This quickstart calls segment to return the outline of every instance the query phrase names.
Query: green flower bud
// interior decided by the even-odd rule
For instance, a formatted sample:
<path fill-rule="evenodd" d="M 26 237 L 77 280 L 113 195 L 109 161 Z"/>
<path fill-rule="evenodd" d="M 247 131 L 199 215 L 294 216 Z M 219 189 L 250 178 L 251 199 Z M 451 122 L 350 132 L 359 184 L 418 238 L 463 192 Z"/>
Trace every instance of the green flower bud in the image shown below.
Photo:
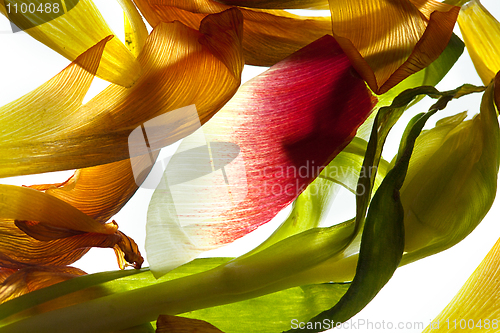
<path fill-rule="evenodd" d="M 483 96 L 480 113 L 471 120 L 464 121 L 466 112 L 439 121 L 433 129 L 423 132 L 417 140 L 404 184 L 401 190 L 401 198 L 405 213 L 405 255 L 402 263 L 408 263 L 442 251 L 456 244 L 466 237 L 482 220 L 492 205 L 495 197 L 499 167 L 499 125 L 493 99 L 493 85 L 491 85 Z"/>

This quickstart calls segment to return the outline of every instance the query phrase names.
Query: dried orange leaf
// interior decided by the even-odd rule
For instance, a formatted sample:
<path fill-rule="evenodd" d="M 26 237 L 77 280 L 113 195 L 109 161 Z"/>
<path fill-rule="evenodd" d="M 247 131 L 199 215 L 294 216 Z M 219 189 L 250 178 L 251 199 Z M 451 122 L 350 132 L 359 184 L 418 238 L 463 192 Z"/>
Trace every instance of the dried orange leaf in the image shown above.
<path fill-rule="evenodd" d="M 349 58 L 360 75 L 364 78 L 375 93 L 382 94 L 410 75 L 426 67 L 436 59 L 445 48 L 450 38 L 460 8 L 440 3 L 434 0 L 398 0 L 394 1 L 372 0 L 355 2 L 344 0 L 330 1 L 330 9 L 332 14 L 333 34 Z"/>
<path fill-rule="evenodd" d="M 246 64 L 261 66 L 271 66 L 303 47 L 327 34 L 332 34 L 330 17 L 309 17 L 294 15 L 282 10 L 253 10 L 245 8 L 239 8 L 244 18 L 244 32 L 243 43 L 244 57 Z M 201 20 L 209 14 L 221 12 L 232 7 L 210 0 L 181 1 L 177 0 L 136 0 L 136 4 L 151 25 L 155 26 L 161 22 L 168 22 L 177 20 L 197 30 Z"/>

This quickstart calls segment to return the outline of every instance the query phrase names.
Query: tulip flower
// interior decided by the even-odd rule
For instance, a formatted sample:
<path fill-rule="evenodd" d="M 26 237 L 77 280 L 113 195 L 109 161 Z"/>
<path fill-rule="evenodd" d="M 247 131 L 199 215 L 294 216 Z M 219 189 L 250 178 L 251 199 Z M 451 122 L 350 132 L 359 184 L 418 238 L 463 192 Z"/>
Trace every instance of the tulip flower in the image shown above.
<path fill-rule="evenodd" d="M 399 93 L 413 85 L 435 84 L 458 57 L 461 42 L 451 33 L 460 8 L 430 0 L 371 0 L 350 2 L 342 0 L 193 0 L 117 0 L 125 13 L 125 44 L 116 39 L 91 0 L 63 1 L 64 15 L 45 16 L 32 13 L 20 17 L 8 12 L 10 0 L 0 0 L 0 11 L 18 27 L 73 62 L 43 86 L 0 108 L 0 178 L 77 168 L 73 176 L 61 183 L 18 186 L 0 185 L 0 303 L 0 332 L 64 332 L 70 327 L 77 332 L 152 331 L 151 321 L 156 321 L 157 331 L 250 331 L 249 326 L 235 327 L 235 322 L 263 320 L 268 331 L 287 331 L 291 317 L 302 321 L 333 313 L 342 321 L 358 312 L 378 293 L 400 263 L 406 264 L 455 245 L 477 226 L 493 202 L 499 165 L 499 132 L 491 85 L 485 93 L 479 115 L 465 122 L 465 113 L 444 119 L 416 139 L 426 120 L 451 99 L 482 88 L 465 88 L 446 95 L 429 86 Z M 163 147 L 182 139 L 178 150 L 170 160 L 149 205 L 146 247 L 151 269 L 139 269 L 144 261 L 134 239 L 122 233 L 113 219 L 141 185 Z M 380 157 L 389 130 L 416 96 L 422 94 L 442 97 L 435 108 L 404 133 L 398 161 L 394 169 Z M 202 252 L 226 245 L 264 225 L 295 200 L 291 215 L 271 238 L 253 251 L 236 259 L 194 259 Z M 355 218 L 335 226 L 319 227 L 337 186 L 343 186 L 363 199 Z M 121 269 L 132 265 L 135 269 L 90 275 L 71 265 L 93 247 L 114 248 Z M 380 110 L 368 144 L 355 134 L 377 103 L 371 93 L 384 94 L 408 77 L 408 81 L 381 98 L 384 106 L 394 99 L 394 107 Z M 88 102 L 81 104 L 95 74 L 113 83 Z M 272 67 L 239 88 L 244 63 Z M 290 8 L 330 8 L 330 17 L 303 17 L 284 11 Z M 348 175 L 333 174 L 338 166 L 354 168 Z M 153 29 L 148 34 L 139 10 Z M 446 60 L 434 62 L 443 51 Z"/>

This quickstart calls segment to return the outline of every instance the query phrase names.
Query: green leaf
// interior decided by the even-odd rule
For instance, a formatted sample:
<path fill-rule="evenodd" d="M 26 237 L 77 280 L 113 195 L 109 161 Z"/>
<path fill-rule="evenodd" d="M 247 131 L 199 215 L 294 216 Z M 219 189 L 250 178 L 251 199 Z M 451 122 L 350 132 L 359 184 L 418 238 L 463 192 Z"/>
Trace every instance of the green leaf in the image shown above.
<path fill-rule="evenodd" d="M 398 160 L 399 160 L 402 155 L 405 152 L 406 144 L 407 139 L 410 134 L 413 127 L 419 120 L 422 114 L 418 114 L 418 115 L 414 117 L 410 120 L 406 126 L 405 130 L 403 133 L 398 151 L 398 152 L 393 161 L 394 163 Z M 391 168 L 395 167 L 391 164 Z"/>
<path fill-rule="evenodd" d="M 353 238 L 354 222 L 348 222 L 328 228 L 314 228 L 285 239 L 253 255 L 229 261 L 225 259 L 201 260 L 178 268 L 157 281 L 148 270 L 129 276 L 119 277 L 100 284 L 89 284 L 84 290 L 79 282 L 84 278 L 93 279 L 95 275 L 66 281 L 74 284 L 56 299 L 50 294 L 38 299 L 39 293 L 34 292 L 22 297 L 27 304 L 7 315 L 0 323 L 3 332 L 23 332 L 27 331 L 48 332 L 64 331 L 68 323 L 79 322 L 73 331 L 106 331 L 136 326 L 153 320 L 160 314 L 176 314 L 249 299 L 300 285 L 323 282 L 325 275 L 318 276 L 316 268 L 331 259 L 343 261 L 342 251 Z M 423 92 L 434 98 L 441 97 L 433 107 L 433 111 L 444 107 L 448 101 L 459 96 L 484 89 L 468 85 L 442 93 L 431 87 L 423 87 L 405 92 L 393 102 L 393 108 L 401 107 Z M 391 196 L 390 187 L 396 188 L 397 182 L 388 175 L 384 180 L 389 185 L 381 185 L 373 199 L 374 203 L 370 209 L 377 209 L 377 194 L 383 198 Z M 378 129 L 384 132 L 384 124 L 392 124 L 395 116 L 388 110 L 379 113 L 380 123 L 375 129 L 372 147 L 377 147 Z M 358 278 L 369 291 L 361 300 L 355 298 L 354 309 L 367 300 L 381 283 L 370 285 L 372 277 Z M 369 213 L 366 231 L 370 229 L 370 220 L 378 220 Z M 0 307 L 0 313 L 9 308 L 10 301 Z M 395 239 L 394 233 L 382 237 Z M 391 208 L 396 212 L 397 206 L 393 202 Z M 368 232 L 377 233 L 381 231 L 376 228 Z M 396 224 L 382 219 L 381 223 Z M 371 154 L 375 156 L 375 149 L 371 147 Z M 337 273 L 328 271 L 329 277 Z M 65 284 L 54 285 L 56 289 Z"/>
<path fill-rule="evenodd" d="M 464 85 L 456 89 L 444 92 L 439 92 L 433 87 L 421 87 L 405 91 L 396 98 L 390 107 L 382 108 L 376 118 L 364 163 L 365 166 L 373 165 L 374 161 L 379 158 L 384 141 L 390 129 L 401 115 L 406 105 L 412 101 L 414 97 L 420 94 L 426 94 L 434 98 L 439 98 L 427 114 L 418 116 L 409 123 L 411 130 L 407 130 L 403 139 L 396 164 L 387 175 L 372 200 L 370 206 L 364 227 L 357 226 L 362 232 L 361 243 L 356 274 L 351 287 L 340 301 L 331 309 L 323 312 L 309 321 L 314 322 L 320 322 L 324 320 L 329 320 L 335 322 L 344 322 L 364 308 L 388 281 L 398 266 L 403 255 L 404 245 L 404 212 L 399 195 L 399 191 L 404 181 L 415 142 L 425 123 L 430 116 L 439 110 L 444 108 L 450 100 L 475 92 L 483 91 L 485 87 L 477 87 L 470 85 Z M 360 177 L 360 181 L 371 186 L 374 177 Z M 366 195 L 357 197 L 363 197 L 366 201 L 370 198 Z M 300 331 L 313 332 L 307 328 Z"/>
<path fill-rule="evenodd" d="M 353 230 L 353 223 L 344 223 L 327 228 L 315 228 L 290 237 L 252 256 L 233 260 L 209 270 L 185 276 L 190 265 L 181 266 L 156 282 L 150 272 L 146 272 L 82 290 L 80 294 L 74 293 L 50 302 L 41 303 L 31 314 L 22 313 L 17 316 L 4 319 L 0 324 L 4 332 L 36 331 L 40 333 L 64 331 L 70 323 L 79 322 L 77 327 L 72 328 L 73 332 L 106 332 L 112 329 L 123 329 L 153 320 L 160 314 L 176 314 L 244 300 L 305 284 L 288 279 L 330 258 L 343 249 L 351 237 Z M 171 274 L 180 269 L 177 275 Z M 93 317 L 93 321 L 84 319 Z"/>
<path fill-rule="evenodd" d="M 378 112 L 374 120 L 373 127 L 362 167 L 365 170 L 374 170 L 374 173 L 366 174 L 360 174 L 357 187 L 365 189 L 363 195 L 356 196 L 356 230 L 355 235 L 356 237 L 363 228 L 366 214 L 370 201 L 378 166 L 380 161 L 384 144 L 389 132 L 415 97 L 422 94 L 439 93 L 434 87 L 420 87 L 418 88 L 406 90 L 396 97 L 390 106 L 381 108 Z"/>
<path fill-rule="evenodd" d="M 344 322 L 353 316 L 366 306 L 389 280 L 398 266 L 403 254 L 404 246 L 404 211 L 399 196 L 399 191 L 404 181 L 414 143 L 428 118 L 437 111 L 431 111 L 424 115 L 416 122 L 408 136 L 405 145 L 405 150 L 393 169 L 387 174 L 372 200 L 363 231 L 356 275 L 350 287 L 346 293 L 335 306 L 312 318 L 309 322 L 319 322 L 330 321 L 336 323 Z M 304 329 L 286 331 L 289 332 L 296 331 L 305 332 L 317 332 L 317 329 Z"/>
<path fill-rule="evenodd" d="M 0 305 L 0 321 L 21 311 L 29 309 L 39 305 L 40 304 L 49 301 L 76 291 L 80 290 L 99 284 L 137 274 L 145 270 L 127 270 L 125 271 L 118 271 L 98 273 L 75 278 L 41 289 L 26 294 L 4 303 Z"/>
<path fill-rule="evenodd" d="M 66 304 L 75 304 L 84 302 L 90 299 L 97 298 L 116 293 L 148 286 L 160 282 L 175 279 L 209 270 L 222 264 L 228 262 L 232 258 L 207 258 L 205 259 L 197 259 L 170 272 L 159 280 L 155 279 L 149 269 L 116 271 L 91 274 L 79 277 L 56 284 L 42 289 L 37 290 L 16 298 L 0 305 L 0 327 L 6 323 L 22 319 L 33 314 L 25 311 L 30 309 L 39 313 L 47 311 L 50 307 L 50 302 L 60 297 L 65 297 Z"/>
<path fill-rule="evenodd" d="M 330 308 L 343 296 L 349 287 L 349 283 L 331 283 L 327 284 L 309 285 L 287 289 L 279 292 L 244 301 L 186 313 L 181 316 L 204 320 L 209 322 L 225 332 L 238 333 L 245 333 L 257 331 L 263 333 L 274 333 L 286 330 L 296 323 L 304 322 L 319 312 Z"/>

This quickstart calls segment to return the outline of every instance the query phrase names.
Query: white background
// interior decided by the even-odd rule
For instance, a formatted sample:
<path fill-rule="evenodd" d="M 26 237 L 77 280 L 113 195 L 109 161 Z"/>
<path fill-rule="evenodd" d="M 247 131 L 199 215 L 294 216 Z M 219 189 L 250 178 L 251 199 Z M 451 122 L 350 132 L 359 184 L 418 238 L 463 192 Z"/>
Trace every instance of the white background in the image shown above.
<path fill-rule="evenodd" d="M 399 268 L 392 279 L 373 301 L 353 319 L 375 322 L 392 322 L 396 327 L 399 322 L 411 324 L 421 322 L 425 326 L 444 308 L 488 252 L 500 236 L 500 224 L 498 220 L 500 205 L 497 200 L 488 215 L 470 236 L 451 249 L 404 267 Z M 0 66 L 1 70 L 0 89 L 0 105 L 3 105 L 34 89 L 55 75 L 70 63 L 69 61 L 33 39 L 24 32 L 13 34 L 6 19 L 0 15 Z M 147 206 L 153 190 L 140 189 L 119 214 L 114 217 L 123 232 L 135 239 L 145 257 L 144 244 Z M 466 50 L 452 70 L 437 88 L 441 90 L 452 89 L 464 83 L 482 84 L 474 69 Z M 114 253 L 112 249 L 93 249 L 74 265 L 89 273 L 117 269 Z M 286 212 L 282 212 L 274 220 L 247 237 L 249 240 L 241 240 L 223 250 L 212 254 L 235 256 L 249 250 L 260 238 L 261 240 L 286 217 Z M 406 113 L 391 134 L 383 156 L 390 161 L 396 152 L 400 136 L 407 121 L 416 113 L 425 111 L 433 102 L 428 98 Z M 104 0 L 94 0 L 119 38 L 123 40 L 122 15 L 121 9 L 114 1 Z M 72 170 L 57 173 L 19 177 L 0 180 L 3 184 L 30 184 L 54 182 L 65 180 L 71 175 Z M 480 94 L 450 103 L 447 109 L 440 113 L 440 117 L 469 110 L 469 117 L 479 112 Z M 328 217 L 332 221 L 342 221 L 354 215 L 354 198 L 345 193 L 348 199 L 335 204 Z M 500 4 L 495 0 L 482 0 L 483 5 L 491 11 L 495 17 L 500 18 Z M 86 99 L 96 94 L 108 84 L 97 77 Z M 247 67 L 244 72 L 244 81 L 264 70 L 263 68 Z M 353 329 L 336 329 L 332 332 L 370 332 L 374 330 L 359 328 Z M 411 329 L 397 329 L 398 332 L 419 332 L 423 329 L 417 328 Z M 437 118 L 431 119 L 429 123 L 432 127 Z M 458 28 L 454 31 L 460 35 Z"/>

